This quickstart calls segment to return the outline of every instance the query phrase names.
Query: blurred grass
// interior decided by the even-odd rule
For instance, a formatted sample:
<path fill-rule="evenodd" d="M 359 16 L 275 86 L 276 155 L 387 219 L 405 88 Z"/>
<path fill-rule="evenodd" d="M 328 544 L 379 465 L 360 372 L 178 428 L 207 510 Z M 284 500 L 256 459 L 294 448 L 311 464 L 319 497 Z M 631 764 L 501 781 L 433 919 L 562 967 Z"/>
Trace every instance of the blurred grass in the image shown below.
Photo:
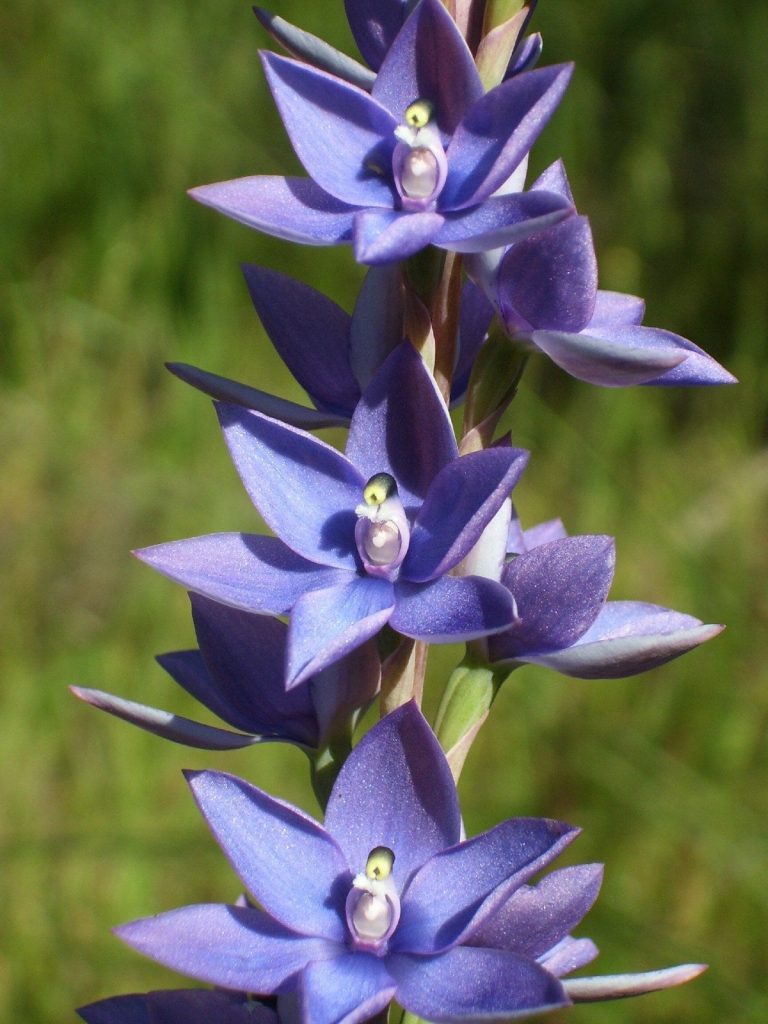
<path fill-rule="evenodd" d="M 129 549 L 166 539 L 256 525 L 205 400 L 164 373 L 163 359 L 188 361 L 299 398 L 259 331 L 236 267 L 245 259 L 277 266 L 350 303 L 361 275 L 346 251 L 305 249 L 261 237 L 187 201 L 185 187 L 248 173 L 284 171 L 296 165 L 264 87 L 255 52 L 263 40 L 246 4 L 76 1 L 67 5 L 9 0 L 0 12 L 3 231 L 0 235 L 0 399 L 0 503 L 3 809 L 0 818 L 0 1003 L 7 1019 L 32 1024 L 73 1019 L 72 1006 L 104 995 L 177 982 L 109 936 L 111 924 L 187 902 L 231 898 L 238 886 L 196 813 L 178 773 L 181 767 L 223 766 L 311 809 L 302 760 L 294 751 L 265 749 L 216 758 L 162 743 L 78 705 L 65 690 L 74 681 L 191 711 L 152 662 L 153 653 L 188 645 L 192 638 L 184 593 L 129 559 Z M 647 968 L 681 960 L 708 960 L 710 972 L 688 989 L 633 1002 L 577 1009 L 571 1019 L 597 1022 L 739 1022 L 768 1020 L 765 953 L 768 675 L 762 648 L 768 614 L 765 520 L 768 468 L 765 444 L 768 110 L 768 9 L 761 3 L 548 0 L 537 12 L 549 62 L 575 58 L 579 69 L 565 101 L 536 149 L 536 169 L 562 154 L 580 207 L 592 216 L 604 285 L 648 296 L 648 321 L 692 337 L 740 375 L 740 387 L 715 391 L 600 391 L 571 383 L 543 361 L 534 361 L 509 419 L 517 442 L 535 453 L 517 499 L 527 523 L 561 513 L 571 531 L 616 533 L 620 560 L 613 596 L 654 600 L 729 625 L 724 635 L 703 649 L 639 679 L 603 684 L 572 681 L 530 667 L 512 676 L 470 761 L 461 788 L 470 832 L 515 813 L 566 817 L 585 829 L 570 859 L 606 861 L 605 891 L 581 932 L 597 939 L 603 971 Z M 294 2 L 281 4 L 278 12 L 352 51 L 341 5 Z M 447 648 L 434 656 L 432 694 L 457 657 Z"/>

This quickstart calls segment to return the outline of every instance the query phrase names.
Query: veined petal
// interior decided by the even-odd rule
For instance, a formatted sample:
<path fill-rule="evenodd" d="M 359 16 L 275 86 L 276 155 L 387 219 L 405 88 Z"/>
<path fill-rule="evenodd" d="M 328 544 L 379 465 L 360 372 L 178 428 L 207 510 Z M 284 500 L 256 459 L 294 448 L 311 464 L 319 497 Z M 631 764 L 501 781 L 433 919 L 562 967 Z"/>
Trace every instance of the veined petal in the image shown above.
<path fill-rule="evenodd" d="M 218 211 L 239 222 L 276 237 L 311 245 L 334 245 L 351 242 L 354 216 L 357 208 L 342 202 L 325 191 L 310 178 L 303 178 L 261 175 L 242 178 L 198 187 L 188 191 L 191 198 Z"/>
<path fill-rule="evenodd" d="M 338 954 L 340 946 L 325 939 L 299 935 L 285 928 L 258 910 L 217 904 L 190 906 L 126 924 L 115 929 L 115 933 L 130 946 L 147 956 L 180 973 L 226 988 L 263 994 L 272 994 L 283 990 L 290 978 L 311 961 L 330 958 Z"/>
<path fill-rule="evenodd" d="M 564 823 L 545 819 L 520 818 L 509 820 L 484 833 L 437 854 L 417 872 L 402 895 L 400 923 L 391 943 L 397 952 L 437 954 L 472 936 L 474 930 L 508 898 L 510 894 L 551 861 L 575 838 L 579 830 Z"/>
<path fill-rule="evenodd" d="M 157 545 L 134 552 L 139 559 L 187 588 L 222 603 L 248 611 L 271 614 L 283 614 L 289 611 L 298 598 L 308 591 L 333 585 L 346 578 L 347 572 L 318 565 L 297 554 L 276 538 L 238 533 L 223 533 L 210 535 Z"/>
<path fill-rule="evenodd" d="M 534 344 L 548 355 L 555 363 L 572 376 L 589 383 L 610 387 L 625 386 L 645 383 L 670 370 L 687 358 L 686 350 L 670 344 L 652 346 L 647 344 L 649 338 L 639 333 L 648 329 L 641 327 L 625 327 L 611 330 L 609 338 L 599 336 L 589 328 L 579 333 L 536 330 L 531 335 Z"/>
<path fill-rule="evenodd" d="M 286 686 L 293 687 L 340 659 L 380 631 L 390 618 L 394 604 L 394 595 L 392 584 L 383 579 L 351 575 L 340 585 L 308 593 L 299 599 L 294 607 L 290 623 L 286 665 Z"/>
<path fill-rule="evenodd" d="M 230 454 L 250 497 L 267 523 L 291 549 L 319 564 L 354 570 L 358 566 L 354 539 L 355 509 L 365 482 L 353 465 L 335 449 L 307 433 L 238 406 L 218 405 L 217 409 Z"/>
<path fill-rule="evenodd" d="M 516 605 L 515 621 L 509 629 L 488 642 L 492 661 L 510 660 L 530 653 L 559 650 L 573 644 L 594 622 L 605 602 L 612 581 L 615 564 L 615 546 L 612 538 L 605 536 L 575 536 L 541 545 L 516 557 L 502 572 L 502 581 L 511 593 Z"/>
<path fill-rule="evenodd" d="M 449 172 L 440 200 L 441 209 L 458 209 L 482 202 L 501 186 L 528 152 L 561 99 L 572 73 L 572 65 L 556 65 L 523 73 L 504 82 L 481 97 L 469 110 L 455 132 L 446 152 Z"/>
<path fill-rule="evenodd" d="M 483 94 L 483 88 L 469 48 L 454 21 L 440 0 L 422 0 L 394 40 L 381 66 L 371 93 L 392 113 L 399 123 L 403 120 L 406 108 L 416 99 L 425 99 L 434 104 L 436 123 L 441 132 L 450 136 L 467 111 Z"/>
<path fill-rule="evenodd" d="M 185 773 L 196 800 L 214 835 L 251 895 L 280 923 L 300 935 L 320 936 L 332 941 L 343 942 L 346 933 L 344 921 L 344 900 L 351 877 L 347 863 L 337 844 L 321 825 L 302 812 L 231 775 L 209 771 Z"/>
<path fill-rule="evenodd" d="M 386 970 L 385 961 L 372 954 L 346 951 L 334 959 L 310 963 L 301 974 L 300 988 L 304 1013 L 304 1024 L 355 1024 L 368 1020 L 384 1009 L 395 995 L 396 984 Z"/>
<path fill-rule="evenodd" d="M 434 479 L 413 524 L 408 552 L 402 567 L 402 578 L 415 582 L 423 582 L 445 574 L 469 552 L 517 482 L 528 460 L 528 453 L 520 449 L 496 447 L 466 455 L 447 464 Z"/>
<path fill-rule="evenodd" d="M 371 850 L 380 845 L 390 848 L 395 854 L 393 876 L 399 889 L 405 884 L 413 872 L 438 852 L 458 842 L 461 826 L 456 788 L 443 752 L 425 719 L 414 703 L 408 703 L 389 714 L 364 736 L 344 764 L 333 788 L 326 812 L 325 825 L 343 850 L 352 869 L 363 871 Z"/>
<path fill-rule="evenodd" d="M 265 737 L 238 733 L 207 725 L 95 689 L 70 686 L 71 692 L 86 703 L 158 736 L 189 747 L 212 750 L 223 750 L 238 749 L 261 742 Z M 286 738 L 275 736 L 266 739 Z"/>
<path fill-rule="evenodd" d="M 655 605 L 631 601 L 617 601 L 607 603 L 589 630 L 573 645 L 564 650 L 520 656 L 519 660 L 542 665 L 571 676 L 584 679 L 621 678 L 647 671 L 683 654 L 719 634 L 724 627 L 718 624 L 703 624 L 699 619 Z"/>
<path fill-rule="evenodd" d="M 474 930 L 467 942 L 474 946 L 509 949 L 534 959 L 541 957 L 560 943 L 588 912 L 598 895 L 602 879 L 602 865 L 592 864 L 562 868 L 547 875 L 535 886 L 522 885 L 495 911 Z"/>
<path fill-rule="evenodd" d="M 353 237 L 355 257 L 358 262 L 370 265 L 386 264 L 403 259 L 419 251 L 432 241 L 443 225 L 444 219 L 441 214 L 429 211 L 415 212 L 370 209 L 359 212 L 354 218 Z"/>
<path fill-rule="evenodd" d="M 349 83 L 369 91 L 375 79 L 374 73 L 355 60 L 316 36 L 259 7 L 253 7 L 254 13 L 261 24 L 292 56 L 343 79 Z"/>
<path fill-rule="evenodd" d="M 574 1002 L 589 1002 L 630 997 L 681 985 L 693 980 L 707 969 L 707 964 L 687 964 L 648 972 L 569 979 L 563 982 L 563 986 L 569 998 Z"/>
<path fill-rule="evenodd" d="M 322 189 L 343 202 L 357 206 L 393 208 L 394 194 L 391 173 L 391 158 L 395 143 L 394 131 L 400 121 L 368 93 L 331 75 L 299 62 L 268 52 L 261 52 L 262 60 L 269 85 L 295 151 L 310 176 Z"/>
<path fill-rule="evenodd" d="M 328 297 L 305 284 L 271 269 L 247 264 L 242 269 L 253 304 L 270 339 L 292 374 L 320 409 L 329 410 L 349 418 L 360 396 L 360 388 L 350 368 L 350 315 Z"/>
<path fill-rule="evenodd" d="M 356 43 L 361 53 L 372 69 L 378 70 L 392 42 L 402 26 L 408 9 L 408 0 L 345 0 L 345 7 L 350 27 Z"/>
<path fill-rule="evenodd" d="M 391 627 L 404 635 L 429 642 L 459 642 L 495 633 L 509 625 L 513 617 L 512 599 L 506 588 L 492 580 L 474 576 L 459 577 L 443 576 L 426 583 L 411 583 L 400 579 L 396 584 L 396 606 L 390 620 Z"/>
<path fill-rule="evenodd" d="M 294 736 L 303 736 L 315 746 L 317 739 L 317 723 L 309 687 L 302 687 L 288 693 L 284 684 L 284 667 L 288 628 L 283 622 L 273 617 L 246 613 L 206 599 L 198 595 L 191 595 L 193 619 L 201 653 L 215 683 L 214 687 L 227 714 L 221 716 L 231 724 L 251 732 L 287 731 Z"/>
<path fill-rule="evenodd" d="M 586 217 L 572 216 L 511 246 L 500 263 L 497 281 L 498 297 L 502 319 L 510 333 L 524 332 L 530 329 L 550 329 L 562 331 L 579 331 L 589 323 L 595 305 L 597 289 L 597 265 L 589 222 Z"/>
<path fill-rule="evenodd" d="M 183 363 L 166 363 L 167 369 L 180 379 L 216 400 L 240 405 L 277 419 L 296 427 L 308 430 L 347 425 L 348 416 L 317 410 L 283 399 L 247 385 Z"/>
<path fill-rule="evenodd" d="M 448 250 L 467 253 L 482 253 L 490 249 L 511 244 L 556 224 L 573 213 L 573 209 L 567 200 L 553 192 L 524 192 L 495 195 L 476 206 L 463 210 L 446 212 L 444 225 L 437 233 L 434 240 L 435 244 Z"/>
<path fill-rule="evenodd" d="M 352 418 L 346 449 L 347 458 L 354 464 L 365 480 L 377 473 L 388 472 L 396 479 L 400 499 L 407 510 L 411 511 L 421 503 L 437 473 L 458 458 L 458 449 L 447 408 L 421 357 L 411 344 L 406 342 L 398 347 L 388 358 L 364 392 Z"/>
<path fill-rule="evenodd" d="M 507 1021 L 568 1005 L 570 1001 L 556 978 L 535 962 L 509 951 L 456 947 L 439 956 L 427 957 L 400 955 L 390 956 L 386 964 L 398 983 L 397 999 L 411 1014 L 439 1024 L 463 1024 L 467 1021 Z"/>

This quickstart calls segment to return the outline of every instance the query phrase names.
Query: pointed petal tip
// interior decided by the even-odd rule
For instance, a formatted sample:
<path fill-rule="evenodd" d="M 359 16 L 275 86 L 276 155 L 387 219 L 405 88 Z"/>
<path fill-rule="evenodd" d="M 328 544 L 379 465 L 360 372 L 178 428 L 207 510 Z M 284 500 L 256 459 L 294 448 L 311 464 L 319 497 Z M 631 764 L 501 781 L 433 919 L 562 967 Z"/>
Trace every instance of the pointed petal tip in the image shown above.
<path fill-rule="evenodd" d="M 684 964 L 653 971 L 634 973 L 577 978 L 564 978 L 562 983 L 568 997 L 574 1002 L 589 1002 L 628 998 L 683 985 L 699 977 L 709 966 L 705 964 Z"/>

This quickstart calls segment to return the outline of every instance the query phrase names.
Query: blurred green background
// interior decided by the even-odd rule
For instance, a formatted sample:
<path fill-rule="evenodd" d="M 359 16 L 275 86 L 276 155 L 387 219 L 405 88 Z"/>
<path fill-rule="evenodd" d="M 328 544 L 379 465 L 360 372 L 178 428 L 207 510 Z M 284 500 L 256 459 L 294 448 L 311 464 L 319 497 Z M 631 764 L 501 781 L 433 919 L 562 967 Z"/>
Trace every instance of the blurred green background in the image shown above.
<path fill-rule="evenodd" d="M 4 567 L 0 600 L 2 808 L 0 815 L 0 1005 L 3 1019 L 25 1024 L 75 1020 L 72 1007 L 107 994 L 182 983 L 113 939 L 109 926 L 183 903 L 233 898 L 238 884 L 193 807 L 179 769 L 212 765 L 239 772 L 283 797 L 313 807 L 300 754 L 276 748 L 213 757 L 163 743 L 76 703 L 66 684 L 91 685 L 188 713 L 194 710 L 153 662 L 153 654 L 192 644 L 184 592 L 129 558 L 130 548 L 200 533 L 260 527 L 229 462 L 207 400 L 166 373 L 163 360 L 187 361 L 300 399 L 260 332 L 237 267 L 242 260 L 267 263 L 309 281 L 349 307 L 362 274 L 347 250 L 311 250 L 264 238 L 188 201 L 185 188 L 239 175 L 290 170 L 296 163 L 269 99 L 255 53 L 266 42 L 246 3 L 222 0 L 6 2 L 0 11 L 1 181 L 0 388 L 0 550 Z M 760 0 L 543 0 L 537 15 L 547 62 L 576 59 L 578 74 L 534 154 L 534 171 L 563 155 L 580 208 L 592 218 L 604 286 L 647 296 L 647 321 L 693 338 L 741 378 L 740 387 L 715 390 L 601 390 L 575 384 L 542 359 L 533 361 L 509 420 L 516 442 L 535 453 L 516 498 L 527 524 L 560 513 L 571 531 L 616 533 L 619 562 L 613 597 L 653 600 L 729 626 L 720 638 L 675 663 L 633 680 L 588 684 L 528 667 L 511 677 L 468 764 L 460 790 L 470 833 L 516 813 L 561 816 L 585 828 L 568 860 L 607 862 L 603 896 L 580 931 L 599 942 L 601 971 L 643 969 L 686 960 L 709 960 L 711 971 L 687 989 L 619 1004 L 576 1008 L 573 1022 L 762 1022 L 768 1019 L 766 980 L 768 756 L 768 673 L 765 666 L 768 456 L 765 446 L 767 309 L 768 7 Z M 277 11 L 354 53 L 340 2 L 284 0 Z M 430 704 L 459 651 L 443 648 L 434 659 Z"/>

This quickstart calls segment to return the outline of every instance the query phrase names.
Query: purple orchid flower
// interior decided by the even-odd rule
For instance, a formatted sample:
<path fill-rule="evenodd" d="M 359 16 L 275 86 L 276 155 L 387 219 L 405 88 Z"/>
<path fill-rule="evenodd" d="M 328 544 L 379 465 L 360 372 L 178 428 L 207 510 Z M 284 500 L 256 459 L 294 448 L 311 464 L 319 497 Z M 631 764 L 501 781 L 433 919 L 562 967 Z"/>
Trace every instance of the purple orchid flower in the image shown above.
<path fill-rule="evenodd" d="M 178 684 L 238 732 L 209 726 L 94 689 L 71 687 L 74 694 L 86 702 L 157 735 L 187 746 L 216 750 L 235 749 L 271 740 L 295 744 L 311 755 L 334 739 L 344 738 L 348 743 L 361 714 L 365 711 L 379 690 L 380 665 L 374 642 L 369 641 L 287 692 L 284 684 L 287 626 L 278 619 L 246 613 L 193 594 L 189 595 L 200 650 L 189 650 L 160 655 L 158 662 Z"/>
<path fill-rule="evenodd" d="M 528 454 L 520 449 L 496 448 L 459 457 L 449 414 L 422 360 L 409 343 L 404 343 L 389 357 L 366 390 L 352 417 L 345 456 L 306 432 L 237 406 L 221 406 L 218 412 L 231 454 L 251 499 L 279 539 L 240 534 L 222 534 L 163 544 L 138 552 L 140 558 L 193 591 L 242 610 L 271 614 L 291 612 L 287 648 L 287 683 L 294 687 L 376 634 L 386 624 L 406 636 L 430 642 L 452 642 L 488 635 L 512 622 L 511 596 L 494 580 L 449 575 L 475 543 L 522 473 Z"/>
<path fill-rule="evenodd" d="M 77 1012 L 86 1024 L 279 1024 L 279 1015 L 273 1008 L 242 993 L 193 989 L 163 990 L 117 996 L 101 1000 L 80 1008 Z"/>
<path fill-rule="evenodd" d="M 468 259 L 468 270 L 485 289 L 506 330 L 512 338 L 547 354 L 563 370 L 580 380 L 608 387 L 635 385 L 670 386 L 715 385 L 733 383 L 737 379 L 694 343 L 669 331 L 643 326 L 644 301 L 634 296 L 597 289 L 597 264 L 589 221 L 586 217 L 573 215 L 501 250 Z M 558 162 L 547 170 L 531 187 L 529 195 L 543 188 L 547 195 L 558 193 L 573 202 L 563 165 Z"/>
<path fill-rule="evenodd" d="M 250 894 L 263 909 L 212 904 L 185 907 L 122 926 L 116 934 L 134 948 L 173 969 L 215 985 L 263 994 L 299 992 L 305 1024 L 357 1023 L 383 1010 L 394 997 L 410 1013 L 429 1021 L 504 1020 L 570 1004 L 572 997 L 557 975 L 586 959 L 568 933 L 592 905 L 600 879 L 599 866 L 562 870 L 531 890 L 525 885 L 575 838 L 579 830 L 554 820 L 526 818 L 509 820 L 464 842 L 456 789 L 445 756 L 418 708 L 411 701 L 383 719 L 361 741 L 345 763 L 331 793 L 323 827 L 300 811 L 235 777 L 214 772 L 188 773 L 189 782 L 204 817 Z M 690 965 L 656 973 L 660 987 L 692 978 L 702 967 Z M 576 999 L 591 982 L 620 988 L 613 979 L 578 979 Z M 633 994 L 625 978 L 620 995 Z"/>
<path fill-rule="evenodd" d="M 252 387 L 185 364 L 169 363 L 168 368 L 178 377 L 216 399 L 253 409 L 305 430 L 348 425 L 365 388 L 385 358 L 403 341 L 404 294 L 398 265 L 370 268 L 351 316 L 328 297 L 309 286 L 275 270 L 246 264 L 243 271 L 253 304 L 274 347 L 313 403 L 314 409 L 285 400 Z M 477 288 L 467 281 L 462 299 L 456 361 L 451 397 L 453 403 L 459 402 L 465 395 L 474 358 L 485 337 L 494 312 Z"/>
<path fill-rule="evenodd" d="M 489 663 L 513 668 L 523 663 L 539 664 L 579 679 L 620 678 L 650 670 L 702 644 L 722 632 L 723 625 L 703 624 L 700 619 L 653 604 L 635 601 L 607 601 L 614 573 L 615 553 L 613 537 L 588 535 L 568 537 L 559 518 L 524 531 L 506 504 L 497 515 L 493 528 L 488 530 L 466 562 L 464 568 L 499 580 L 508 588 L 515 605 L 515 618 L 511 627 L 486 639 Z M 501 545 L 515 557 L 508 561 L 500 552 Z"/>
<path fill-rule="evenodd" d="M 269 52 L 262 55 L 267 78 L 296 153 L 311 177 L 305 178 L 257 176 L 192 189 L 192 197 L 254 228 L 287 239 L 321 246 L 352 242 L 358 262 L 378 264 L 406 258 L 431 243 L 456 252 L 475 252 L 510 243 L 566 216 L 573 208 L 563 195 L 544 191 L 497 194 L 526 155 L 562 96 L 571 72 L 570 64 L 520 73 L 485 94 L 468 46 L 440 0 L 422 0 L 403 26 L 388 51 L 370 93 L 325 72 Z"/>

